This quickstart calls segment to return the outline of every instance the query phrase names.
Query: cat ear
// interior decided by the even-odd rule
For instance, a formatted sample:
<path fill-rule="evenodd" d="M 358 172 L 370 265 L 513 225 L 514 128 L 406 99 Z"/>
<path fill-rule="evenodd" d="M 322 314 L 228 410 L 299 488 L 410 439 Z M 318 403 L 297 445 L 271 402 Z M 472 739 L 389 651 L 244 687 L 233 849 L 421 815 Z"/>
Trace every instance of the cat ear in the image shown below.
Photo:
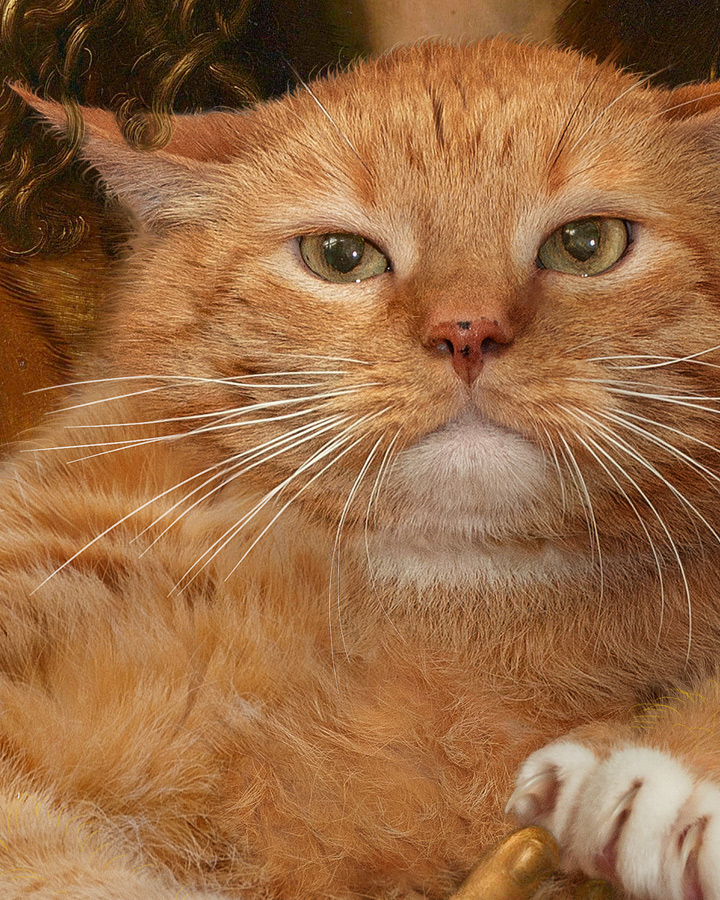
<path fill-rule="evenodd" d="M 666 114 L 670 119 L 683 120 L 688 119 L 711 122 L 720 120 L 720 82 L 708 82 L 687 85 L 665 92 L 666 106 Z"/>
<path fill-rule="evenodd" d="M 173 137 L 163 150 L 155 151 L 136 150 L 125 141 L 112 113 L 103 109 L 80 107 L 85 129 L 79 154 L 97 170 L 110 193 L 116 196 L 148 227 L 208 219 L 218 215 L 218 199 L 212 175 L 216 165 L 231 160 L 240 138 L 242 114 L 218 112 L 173 117 Z M 65 135 L 68 130 L 68 113 L 62 104 L 42 99 L 28 91 L 13 85 L 14 90 L 49 123 L 54 131 Z"/>

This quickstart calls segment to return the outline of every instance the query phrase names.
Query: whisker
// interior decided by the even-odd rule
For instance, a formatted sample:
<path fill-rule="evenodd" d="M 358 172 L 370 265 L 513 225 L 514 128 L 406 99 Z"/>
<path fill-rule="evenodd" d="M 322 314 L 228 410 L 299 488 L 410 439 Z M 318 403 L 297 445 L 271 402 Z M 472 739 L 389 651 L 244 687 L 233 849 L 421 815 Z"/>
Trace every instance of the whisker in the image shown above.
<path fill-rule="evenodd" d="M 566 354 L 573 352 L 586 347 L 600 342 L 607 339 L 607 335 L 602 335 L 574 346 L 563 351 Z"/>
<path fill-rule="evenodd" d="M 184 386 L 190 383 L 207 383 L 227 385 L 234 385 L 238 383 L 238 379 L 245 379 L 241 383 L 244 387 L 244 382 L 253 379 L 294 376 L 299 375 L 345 375 L 345 370 L 331 370 L 319 369 L 317 370 L 290 370 L 275 372 L 250 373 L 240 376 L 231 376 L 223 378 L 214 378 L 203 376 L 153 374 L 116 376 L 94 379 L 89 379 L 46 386 L 27 391 L 27 395 L 82 386 L 143 380 L 171 382 L 160 386 L 162 388 L 175 385 Z M 318 357 L 307 358 L 323 359 L 327 357 Z M 358 362 L 353 359 L 344 361 Z M 342 359 L 328 357 L 327 359 Z"/>
<path fill-rule="evenodd" d="M 301 474 L 345 442 L 350 439 L 351 432 L 363 422 L 387 411 L 386 409 L 374 414 L 369 414 L 352 423 L 337 436 L 328 442 L 295 470 L 290 476 L 270 490 L 254 508 L 247 513 L 236 523 L 225 531 L 189 568 L 177 582 L 174 589 L 178 589 L 185 582 L 184 587 L 188 587 L 200 573 L 240 532 L 268 503 L 276 497 Z M 245 557 L 279 516 L 301 492 L 317 479 L 313 477 L 280 510 L 249 548 L 227 577 L 231 576 Z M 192 571 L 199 566 L 198 571 L 186 582 Z M 324 472 L 329 466 L 320 471 Z"/>
<path fill-rule="evenodd" d="M 359 365 L 372 366 L 374 362 L 366 360 L 360 360 L 353 358 L 337 356 L 310 354 L 305 354 L 293 352 L 282 354 L 284 357 L 294 359 L 302 359 L 323 360 L 333 362 L 346 362 Z"/>
<path fill-rule="evenodd" d="M 597 452 L 603 452 L 605 456 L 610 456 L 597 443 L 589 437 L 587 441 L 577 434 L 576 437 L 613 482 L 624 498 L 633 512 L 645 534 L 654 560 L 658 575 L 660 595 L 660 616 L 658 628 L 658 645 L 664 620 L 665 600 L 665 586 L 660 557 L 650 532 L 640 513 L 627 492 L 600 457 Z M 617 462 L 613 460 L 616 467 L 621 468 Z M 595 452 L 590 445 L 596 448 Z"/>
<path fill-rule="evenodd" d="M 606 439 L 614 443 L 628 455 L 649 471 L 672 492 L 675 497 L 703 523 L 713 536 L 720 544 L 720 536 L 709 522 L 689 500 L 651 463 L 632 445 L 624 439 L 612 428 L 597 421 L 594 417 L 590 417 L 586 414 L 581 414 L 591 418 L 597 428 L 603 432 Z M 625 425 L 630 430 L 629 422 Z"/>
<path fill-rule="evenodd" d="M 622 416 L 606 413 L 598 413 L 603 418 L 612 421 L 664 449 L 672 456 L 698 471 L 708 483 L 715 482 L 720 484 L 720 476 L 674 445 L 662 439 L 645 429 L 624 420 L 624 416 L 662 427 L 712 450 L 720 454 L 720 450 L 701 440 L 696 439 L 682 431 L 671 426 L 667 426 L 643 417 L 624 412 Z"/>
<path fill-rule="evenodd" d="M 595 85 L 601 73 L 599 68 L 583 91 L 554 144 L 548 158 L 549 167 L 547 171 L 551 173 L 561 155 L 564 148 L 564 144 L 570 129 L 575 118 L 591 90 Z"/>
<path fill-rule="evenodd" d="M 666 536 L 678 566 L 682 581 L 687 602 L 688 616 L 688 636 L 687 661 L 690 657 L 693 619 L 690 589 L 685 570 L 677 545 L 673 538 L 669 529 L 653 504 L 634 478 L 609 454 L 598 445 L 598 449 L 621 473 L 635 488 L 657 520 Z M 613 430 L 604 426 L 587 413 L 574 412 L 564 407 L 564 410 L 580 421 L 585 421 L 594 426 L 596 432 L 602 435 L 604 439 L 651 471 L 653 467 L 640 455 L 635 452 L 629 445 L 617 436 Z M 654 473 L 675 492 L 674 487 L 670 486 L 655 470 Z"/>
<path fill-rule="evenodd" d="M 110 402 L 160 391 L 170 387 L 185 386 L 183 385 L 163 385 L 158 387 L 144 389 L 140 391 L 126 393 L 107 398 L 101 398 L 66 407 L 55 412 L 59 413 L 63 413 L 85 408 Z M 248 387 L 231 381 L 222 381 L 210 379 L 196 379 L 210 384 L 222 384 L 226 386 Z M 280 405 L 284 403 L 295 402 L 301 402 L 300 398 L 287 398 L 289 399 L 274 401 L 266 401 L 272 405 Z M 348 386 L 347 390 L 353 390 L 368 387 L 377 386 L 377 382 Z M 315 395 L 316 398 L 324 395 Z"/>
<path fill-rule="evenodd" d="M 25 449 L 20 452 L 29 453 L 46 453 L 61 450 L 70 450 L 110 445 L 112 449 L 79 457 L 69 462 L 75 463 L 126 450 L 154 444 L 179 440 L 190 437 L 232 429 L 281 420 L 283 416 L 268 417 L 252 420 L 242 420 L 237 418 L 229 422 L 225 420 L 251 412 L 276 408 L 302 402 L 330 399 L 355 393 L 369 385 L 359 385 L 354 387 L 305 397 L 263 402 L 231 410 L 218 411 L 219 422 L 181 432 L 155 436 L 148 438 L 135 438 L 109 442 L 63 445 Z M 322 407 L 311 407 L 296 414 L 305 415 L 316 411 Z"/>
<path fill-rule="evenodd" d="M 328 591 L 328 608 L 330 649 L 334 667 L 333 629 L 332 610 L 333 576 L 337 559 L 337 616 L 340 633 L 346 657 L 349 662 L 350 657 L 342 623 L 341 596 L 341 568 L 340 547 L 341 535 L 349 509 L 363 479 L 366 474 L 379 447 L 385 438 L 384 432 L 372 447 L 351 488 L 341 513 L 337 527 L 332 555 Z"/>
<path fill-rule="evenodd" d="M 587 361 L 594 362 L 633 359 L 649 359 L 660 360 L 659 362 L 642 364 L 631 366 L 617 367 L 629 370 L 659 368 L 684 362 L 698 361 L 704 364 L 714 367 L 720 367 L 718 364 L 714 364 L 699 360 L 699 357 L 715 351 L 720 350 L 720 345 L 716 345 L 683 357 L 677 357 L 635 354 L 629 354 L 608 356 L 592 358 Z"/>
<path fill-rule="evenodd" d="M 40 590 L 52 578 L 71 564 L 83 553 L 117 528 L 150 506 L 166 496 L 214 470 L 219 469 L 227 464 L 227 460 L 223 460 L 193 474 L 185 479 L 160 492 L 144 502 L 97 535 L 59 566 L 34 588 L 31 595 Z"/>
<path fill-rule="evenodd" d="M 720 410 L 702 405 L 697 403 L 690 402 L 690 399 L 712 401 L 720 401 L 720 397 L 683 395 L 674 397 L 666 395 L 627 390 L 613 387 L 608 387 L 609 392 L 620 395 L 660 401 L 660 402 L 677 405 L 696 410 L 716 414 L 720 413 Z"/>
<path fill-rule="evenodd" d="M 549 448 L 558 476 L 558 481 L 561 492 L 561 499 L 563 515 L 567 514 L 567 502 L 565 480 L 554 444 L 547 428 L 541 426 L 547 440 L 547 446 Z"/>
<path fill-rule="evenodd" d="M 592 501 L 586 482 L 579 465 L 566 439 L 560 435 L 565 457 L 575 474 L 574 476 L 576 484 L 579 488 L 587 514 L 588 527 L 591 540 L 591 549 L 596 546 L 597 550 L 598 566 L 600 581 L 600 598 L 601 602 L 604 595 L 604 569 L 601 544 L 599 531 Z"/>
<path fill-rule="evenodd" d="M 633 379 L 599 378 L 575 377 L 566 377 L 565 380 L 569 382 L 580 383 L 612 385 L 622 385 L 636 387 L 646 387 L 657 388 L 658 386 L 655 382 L 647 381 L 640 381 Z M 720 401 L 720 396 L 712 396 L 700 394 L 695 392 L 672 394 L 643 394 L 638 391 L 629 391 L 631 395 L 660 397 L 681 400 L 693 400 Z M 679 387 L 669 386 L 669 390 L 676 390 L 680 391 L 686 389 Z"/>
<path fill-rule="evenodd" d="M 313 100 L 336 131 L 347 145 L 364 168 L 372 177 L 372 172 L 344 131 L 335 121 L 326 108 L 316 95 L 310 86 L 302 77 L 292 64 L 285 58 L 285 62 L 291 70 L 298 81 Z"/>
<path fill-rule="evenodd" d="M 671 431 L 688 440 L 712 451 L 720 454 L 720 448 L 710 444 L 686 432 L 662 422 L 632 413 L 623 409 L 617 409 L 616 414 L 639 421 Z"/>
<path fill-rule="evenodd" d="M 329 430 L 336 425 L 348 420 L 349 416 L 337 415 L 317 422 L 313 422 L 229 458 L 225 462 L 230 464 L 183 497 L 167 510 L 159 516 L 133 539 L 132 543 L 139 539 L 192 496 L 204 488 L 218 478 L 223 478 L 232 472 L 232 477 L 226 479 L 195 501 L 167 526 L 140 555 L 144 555 L 173 527 L 190 511 L 235 480 L 260 465 L 295 448 Z M 282 448 L 265 456 L 265 451 L 278 447 Z M 253 459 L 258 460 L 249 465 L 243 465 Z M 243 467 L 236 471 L 239 466 Z"/>
<path fill-rule="evenodd" d="M 660 110 L 634 123 L 629 127 L 621 131 L 615 132 L 611 138 L 598 147 L 592 148 L 596 154 L 600 153 L 603 149 L 622 137 L 645 124 L 656 119 L 666 117 L 668 113 L 681 108 L 698 102 L 697 97 Z M 715 96 L 720 96 L 720 91 L 705 95 L 702 99 L 705 100 Z M 572 174 L 580 174 L 579 172 Z"/>
<path fill-rule="evenodd" d="M 377 511 L 377 500 L 390 468 L 395 445 L 400 436 L 402 429 L 398 429 L 385 452 L 382 459 L 370 494 L 364 520 L 364 538 L 366 557 L 368 565 L 368 573 L 372 590 L 381 609 L 391 626 L 404 643 L 406 641 L 390 617 L 383 603 L 378 590 L 369 548 L 369 522 L 372 510 Z"/>
<path fill-rule="evenodd" d="M 570 148 L 570 152 L 576 148 L 582 139 L 593 127 L 597 122 L 611 110 L 613 106 L 633 91 L 643 86 L 652 79 L 666 69 L 662 69 L 645 76 L 632 84 L 622 92 L 603 108 L 580 134 Z"/>
<path fill-rule="evenodd" d="M 365 435 L 361 435 L 328 463 L 305 484 L 286 502 L 249 546 L 230 572 L 226 579 L 232 575 L 252 550 L 280 516 L 307 488 L 331 467 L 337 463 L 342 457 L 365 439 Z M 303 469 L 306 469 L 334 450 L 336 446 L 331 446 L 321 453 L 314 456 L 280 487 L 281 492 Z M 345 431 L 350 432 L 361 424 L 389 411 L 389 406 L 378 412 L 364 416 Z M 342 446 L 338 439 L 333 443 L 337 446 Z M 348 434 L 348 437 L 343 439 L 343 443 L 352 435 Z"/>
<path fill-rule="evenodd" d="M 69 450 L 108 446 L 120 449 L 130 449 L 157 443 L 168 442 L 181 439 L 185 437 L 231 429 L 277 422 L 308 415 L 319 410 L 322 406 L 306 408 L 295 412 L 249 420 L 237 419 L 227 424 L 226 420 L 232 418 L 242 412 L 243 408 L 231 411 L 221 411 L 215 414 L 218 420 L 214 423 L 186 431 L 153 436 L 149 438 L 131 438 L 115 441 L 104 441 L 25 449 L 20 452 L 27 453 L 45 453 L 60 450 Z M 104 453 L 99 453 L 77 458 L 70 462 L 77 462 L 105 455 Z"/>

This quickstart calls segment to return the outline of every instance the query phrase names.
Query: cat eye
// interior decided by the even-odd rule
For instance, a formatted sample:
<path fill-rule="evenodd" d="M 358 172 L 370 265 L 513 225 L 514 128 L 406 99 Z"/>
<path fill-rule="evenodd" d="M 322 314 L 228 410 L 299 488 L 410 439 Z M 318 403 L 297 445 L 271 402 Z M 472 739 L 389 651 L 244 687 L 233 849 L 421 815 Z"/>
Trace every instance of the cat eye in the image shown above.
<path fill-rule="evenodd" d="M 342 283 L 359 282 L 383 273 L 390 268 L 388 259 L 372 244 L 359 235 L 347 233 L 330 233 L 318 235 L 306 235 L 299 238 L 299 247 L 302 258 L 309 269 L 321 278 L 329 282 Z"/>
<path fill-rule="evenodd" d="M 538 264 L 544 268 L 568 274 L 583 276 L 591 276 L 600 274 L 608 269 L 622 257 L 629 243 L 628 225 L 623 219 L 603 217 L 589 217 L 568 222 L 553 232 L 540 248 L 538 254 Z"/>

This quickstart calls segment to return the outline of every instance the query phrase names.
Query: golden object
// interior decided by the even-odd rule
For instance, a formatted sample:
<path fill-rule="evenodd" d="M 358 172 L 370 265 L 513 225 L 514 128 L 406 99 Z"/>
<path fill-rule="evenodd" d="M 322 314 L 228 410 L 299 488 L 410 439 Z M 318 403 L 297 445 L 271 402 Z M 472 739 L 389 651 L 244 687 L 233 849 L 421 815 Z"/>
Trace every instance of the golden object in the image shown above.
<path fill-rule="evenodd" d="M 506 837 L 475 866 L 457 892 L 452 896 L 451 900 L 530 900 L 538 886 L 556 870 L 559 859 L 559 852 L 556 841 L 550 833 L 539 827 L 528 827 L 517 831 Z"/>
<path fill-rule="evenodd" d="M 559 863 L 559 849 L 553 836 L 543 828 L 532 826 L 511 833 L 483 857 L 450 900 L 531 900 L 541 883 L 554 873 Z M 599 880 L 590 880 L 581 885 L 576 894 L 576 900 L 614 900 L 615 894 L 610 884 Z"/>

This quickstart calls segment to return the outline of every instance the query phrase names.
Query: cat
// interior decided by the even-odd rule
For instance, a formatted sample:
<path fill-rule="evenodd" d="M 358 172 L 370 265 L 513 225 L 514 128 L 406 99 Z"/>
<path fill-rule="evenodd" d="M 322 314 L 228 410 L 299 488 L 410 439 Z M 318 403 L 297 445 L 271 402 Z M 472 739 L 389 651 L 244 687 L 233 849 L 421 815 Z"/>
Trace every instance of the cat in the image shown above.
<path fill-rule="evenodd" d="M 569 51 L 496 39 L 460 46 L 429 41 L 394 51 L 252 110 L 178 116 L 168 148 L 147 154 L 125 146 L 110 113 L 86 108 L 83 156 L 134 223 L 103 312 L 105 325 L 72 399 L 26 450 L 6 463 L 0 491 L 0 829 L 0 896 L 93 898 L 443 898 L 453 891 L 485 848 L 517 822 L 545 825 L 560 841 L 562 877 L 544 886 L 542 896 L 568 896 L 580 877 L 605 877 L 625 895 L 665 900 L 720 897 L 720 738 L 715 729 L 720 632 L 718 490 L 720 92 L 712 84 L 665 90 Z M 24 94 L 51 129 L 63 132 L 64 108 Z"/>

